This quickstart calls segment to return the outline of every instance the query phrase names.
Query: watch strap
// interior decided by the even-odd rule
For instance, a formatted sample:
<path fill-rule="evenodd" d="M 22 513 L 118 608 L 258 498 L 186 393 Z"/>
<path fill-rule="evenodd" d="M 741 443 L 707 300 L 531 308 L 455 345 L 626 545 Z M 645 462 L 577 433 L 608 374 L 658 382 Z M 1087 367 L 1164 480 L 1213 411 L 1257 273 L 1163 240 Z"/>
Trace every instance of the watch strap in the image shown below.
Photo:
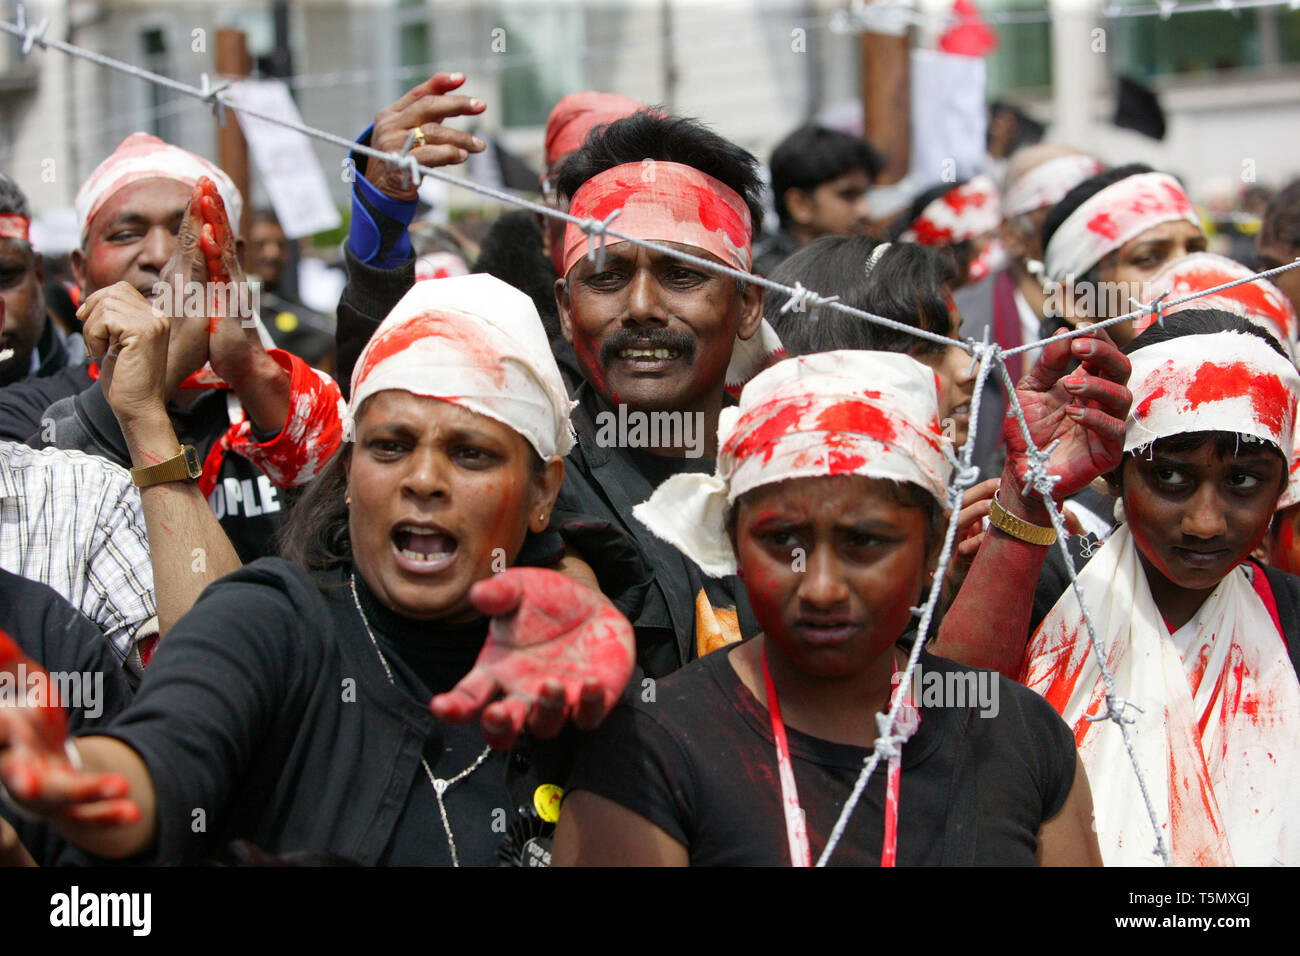
<path fill-rule="evenodd" d="M 195 449 L 192 445 L 183 445 L 177 455 L 154 465 L 132 468 L 131 473 L 134 484 L 139 488 L 143 488 L 158 484 L 178 481 L 195 480 L 202 474 L 202 468 Z"/>
<path fill-rule="evenodd" d="M 996 493 L 990 505 L 989 519 L 991 525 L 1012 537 L 1030 544 L 1041 546 L 1052 545 L 1057 539 L 1055 528 L 1036 525 L 1009 513 L 1000 505 Z"/>

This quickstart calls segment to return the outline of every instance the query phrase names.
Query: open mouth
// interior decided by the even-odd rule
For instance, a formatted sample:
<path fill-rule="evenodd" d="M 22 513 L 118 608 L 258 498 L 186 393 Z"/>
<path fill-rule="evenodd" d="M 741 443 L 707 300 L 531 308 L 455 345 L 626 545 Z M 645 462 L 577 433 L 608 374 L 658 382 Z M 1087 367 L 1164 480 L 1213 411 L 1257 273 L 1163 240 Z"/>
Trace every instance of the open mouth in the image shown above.
<path fill-rule="evenodd" d="M 416 571 L 435 571 L 447 567 L 454 558 L 459 544 L 454 537 L 438 529 L 414 524 L 400 524 L 392 532 L 393 544 L 402 564 Z"/>
<path fill-rule="evenodd" d="M 656 348 L 652 349 L 640 348 L 625 348 L 618 353 L 618 358 L 626 360 L 676 360 L 681 354 L 679 350 L 667 348 Z"/>

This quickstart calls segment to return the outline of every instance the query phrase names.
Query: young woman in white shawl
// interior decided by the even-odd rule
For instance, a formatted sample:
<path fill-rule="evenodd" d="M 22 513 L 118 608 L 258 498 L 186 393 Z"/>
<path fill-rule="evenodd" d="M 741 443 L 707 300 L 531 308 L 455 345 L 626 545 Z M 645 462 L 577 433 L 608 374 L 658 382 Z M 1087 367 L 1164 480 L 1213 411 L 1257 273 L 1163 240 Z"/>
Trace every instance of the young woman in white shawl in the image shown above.
<path fill-rule="evenodd" d="M 1175 865 L 1263 865 L 1300 863 L 1300 808 L 1294 797 L 1300 776 L 1300 686 L 1289 650 L 1300 638 L 1294 617 L 1282 624 L 1273 592 L 1279 584 L 1291 592 L 1290 577 L 1274 573 L 1273 586 L 1258 565 L 1243 563 L 1264 536 L 1287 481 L 1300 376 L 1272 338 L 1247 321 L 1217 310 L 1184 311 L 1145 331 L 1124 350 L 1131 361 L 1132 410 L 1127 422 L 1123 463 L 1107 477 L 1122 522 L 1078 575 L 1083 597 L 1115 682 L 1115 697 L 1127 703 L 1136 755 Z M 1074 590 L 1065 590 L 1024 648 L 1026 569 L 1046 557 L 1046 548 L 1000 535 L 979 554 L 935 651 L 961 661 L 996 667 L 1044 695 L 1074 729 L 1081 757 L 1094 786 L 1096 825 L 1107 865 L 1157 864 L 1156 838 L 1118 725 L 1107 719 L 1106 690 Z M 1020 606 L 999 639 L 987 628 L 982 636 L 960 619 L 965 611 L 1014 606 Z"/>

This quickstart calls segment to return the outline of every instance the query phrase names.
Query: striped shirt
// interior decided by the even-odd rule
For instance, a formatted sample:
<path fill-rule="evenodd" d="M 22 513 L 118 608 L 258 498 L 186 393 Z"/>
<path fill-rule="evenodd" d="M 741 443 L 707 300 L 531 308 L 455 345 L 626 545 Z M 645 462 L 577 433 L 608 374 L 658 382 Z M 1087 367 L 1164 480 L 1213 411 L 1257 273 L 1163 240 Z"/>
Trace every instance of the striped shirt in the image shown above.
<path fill-rule="evenodd" d="M 139 643 L 152 641 L 158 631 L 156 599 L 149 550 L 139 494 L 126 470 L 102 459 L 79 452 L 54 449 L 36 450 L 16 442 L 0 442 L 0 567 L 53 588 L 99 627 L 125 667 L 139 675 L 142 670 Z"/>

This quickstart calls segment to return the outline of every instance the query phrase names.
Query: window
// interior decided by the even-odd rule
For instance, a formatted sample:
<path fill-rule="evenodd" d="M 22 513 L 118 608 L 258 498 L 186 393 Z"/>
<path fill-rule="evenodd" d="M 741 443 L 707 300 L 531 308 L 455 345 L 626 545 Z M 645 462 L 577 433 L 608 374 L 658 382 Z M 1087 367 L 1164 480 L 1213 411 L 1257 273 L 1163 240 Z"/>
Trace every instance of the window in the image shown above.
<path fill-rule="evenodd" d="M 154 135 L 167 142 L 176 142 L 176 111 L 173 103 L 174 95 L 169 89 L 148 82 L 145 86 L 144 108 L 146 112 L 141 128 L 147 129 Z M 166 76 L 173 76 L 165 31 L 159 27 L 145 28 L 140 32 L 141 65 L 147 70 Z"/>
<path fill-rule="evenodd" d="M 583 10 L 577 3 L 558 0 L 543 4 L 533 0 L 500 0 L 496 26 L 505 32 L 493 35 L 504 42 L 500 80 L 503 102 L 503 125 L 507 127 L 543 126 L 554 104 L 566 94 L 582 89 L 585 85 L 586 31 Z"/>
<path fill-rule="evenodd" d="M 1051 24 L 1046 20 L 1047 0 L 987 0 L 979 7 L 989 18 L 991 27 L 997 32 L 999 41 L 997 48 L 986 62 L 987 99 L 997 99 L 1009 91 L 1039 88 L 1049 89 L 1051 85 Z M 1025 14 L 1024 23 L 1012 19 L 1000 23 L 997 18 L 1000 14 L 1013 19 L 1017 14 Z"/>

